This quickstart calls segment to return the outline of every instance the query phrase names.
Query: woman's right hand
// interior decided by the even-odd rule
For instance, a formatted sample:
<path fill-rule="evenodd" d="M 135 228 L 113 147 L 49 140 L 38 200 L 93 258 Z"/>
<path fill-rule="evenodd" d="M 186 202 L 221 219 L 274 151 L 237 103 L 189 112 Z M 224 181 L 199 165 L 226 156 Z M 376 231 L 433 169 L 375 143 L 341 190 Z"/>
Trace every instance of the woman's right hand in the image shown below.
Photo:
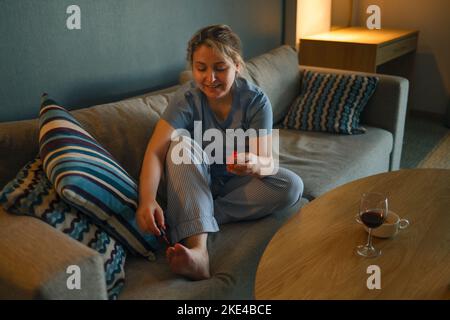
<path fill-rule="evenodd" d="M 145 203 L 140 203 L 136 214 L 137 224 L 140 229 L 144 232 L 148 232 L 153 234 L 157 236 L 161 236 L 158 226 L 164 230 L 166 230 L 164 219 L 163 211 L 155 199 Z"/>

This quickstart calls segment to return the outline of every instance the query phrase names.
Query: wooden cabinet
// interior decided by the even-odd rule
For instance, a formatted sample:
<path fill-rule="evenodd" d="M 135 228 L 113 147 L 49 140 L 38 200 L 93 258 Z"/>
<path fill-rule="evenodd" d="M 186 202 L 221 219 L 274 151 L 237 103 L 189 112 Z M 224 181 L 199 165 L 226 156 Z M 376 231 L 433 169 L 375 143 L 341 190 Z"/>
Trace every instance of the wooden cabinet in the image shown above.
<path fill-rule="evenodd" d="M 376 72 L 377 66 L 411 52 L 416 50 L 419 31 L 415 30 L 395 30 L 391 29 L 371 30 L 359 27 L 353 27 L 340 29 L 330 32 L 310 36 L 300 39 L 300 64 L 306 65 L 351 70 L 369 72 Z"/>

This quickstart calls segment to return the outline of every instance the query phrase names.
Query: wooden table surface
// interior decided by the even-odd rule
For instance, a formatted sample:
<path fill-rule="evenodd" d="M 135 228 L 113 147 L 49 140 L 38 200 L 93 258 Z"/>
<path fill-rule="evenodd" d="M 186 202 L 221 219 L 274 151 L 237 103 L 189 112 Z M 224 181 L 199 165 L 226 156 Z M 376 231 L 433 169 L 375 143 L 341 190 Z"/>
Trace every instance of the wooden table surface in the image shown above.
<path fill-rule="evenodd" d="M 391 29 L 369 30 L 363 27 L 351 27 L 335 30 L 325 33 L 308 36 L 300 39 L 300 48 L 299 53 L 300 63 L 305 65 L 368 72 L 376 72 L 377 67 L 387 62 L 405 55 L 416 50 L 419 32 L 418 30 L 403 30 Z"/>
<path fill-rule="evenodd" d="M 258 267 L 255 286 L 255 299 L 450 299 L 450 170 L 426 169 L 411 169 L 380 174 L 357 180 L 339 187 L 319 197 L 304 207 L 281 228 L 272 239 L 265 251 Z M 370 192 L 388 192 L 389 208 L 410 221 L 410 226 L 391 239 L 382 239 L 374 238 L 374 245 L 382 250 L 382 254 L 375 258 L 364 258 L 356 254 L 356 246 L 366 243 L 367 234 L 361 225 L 355 222 L 361 193 Z M 369 265 L 376 265 L 380 267 L 381 275 L 381 289 L 369 290 L 366 283 L 371 274 L 366 273 Z"/>
<path fill-rule="evenodd" d="M 315 40 L 339 42 L 362 44 L 384 45 L 409 37 L 418 33 L 417 30 L 390 29 L 370 30 L 364 27 L 352 27 L 350 28 L 344 28 L 324 33 L 304 37 L 300 40 Z"/>

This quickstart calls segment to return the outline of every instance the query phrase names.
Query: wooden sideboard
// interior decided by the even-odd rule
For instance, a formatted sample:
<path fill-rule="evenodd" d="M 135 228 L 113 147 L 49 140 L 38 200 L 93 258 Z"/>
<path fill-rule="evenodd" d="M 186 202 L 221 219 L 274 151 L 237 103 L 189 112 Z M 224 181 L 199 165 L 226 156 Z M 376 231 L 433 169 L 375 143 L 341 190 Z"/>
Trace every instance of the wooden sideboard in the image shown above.
<path fill-rule="evenodd" d="M 352 27 L 339 29 L 329 32 L 306 37 L 300 39 L 300 64 L 305 65 L 368 72 L 376 72 L 377 66 L 411 52 L 416 51 L 419 31 L 415 30 L 398 30 L 390 29 L 370 30 L 366 28 L 358 27 Z"/>

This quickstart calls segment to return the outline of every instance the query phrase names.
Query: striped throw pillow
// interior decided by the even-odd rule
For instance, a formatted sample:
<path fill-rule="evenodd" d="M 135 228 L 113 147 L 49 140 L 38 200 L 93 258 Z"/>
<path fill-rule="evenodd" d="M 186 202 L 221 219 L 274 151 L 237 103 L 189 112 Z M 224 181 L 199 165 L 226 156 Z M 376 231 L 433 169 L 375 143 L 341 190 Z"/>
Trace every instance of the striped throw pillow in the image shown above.
<path fill-rule="evenodd" d="M 40 126 L 39 135 L 40 154 L 44 170 L 61 198 L 87 215 L 134 254 L 139 254 L 151 261 L 155 260 L 155 251 L 160 247 L 155 235 L 143 233 L 138 227 L 135 217 L 137 207 L 138 195 L 137 184 L 121 166 L 114 160 L 113 156 L 94 139 L 69 112 L 52 100 L 48 99 L 47 95 L 43 95 L 39 121 Z"/>
<path fill-rule="evenodd" d="M 101 255 L 104 265 L 106 284 L 109 299 L 116 300 L 124 285 L 125 277 L 124 267 L 126 258 L 126 252 L 122 245 L 115 240 L 108 234 L 99 228 L 87 217 L 79 211 L 65 203 L 57 194 L 43 171 L 41 160 L 38 158 L 31 161 L 22 168 L 15 178 L 4 187 L 0 194 L 0 203 L 7 212 L 14 214 L 31 216 L 40 219 L 60 231 L 74 239 L 95 250 Z"/>
<path fill-rule="evenodd" d="M 365 129 L 360 126 L 360 115 L 378 85 L 379 77 L 370 76 L 335 74 L 329 74 L 310 71 L 303 71 L 302 80 L 301 92 L 290 108 L 283 122 L 284 128 L 311 131 L 318 131 L 345 134 L 353 134 L 364 133 Z"/>

